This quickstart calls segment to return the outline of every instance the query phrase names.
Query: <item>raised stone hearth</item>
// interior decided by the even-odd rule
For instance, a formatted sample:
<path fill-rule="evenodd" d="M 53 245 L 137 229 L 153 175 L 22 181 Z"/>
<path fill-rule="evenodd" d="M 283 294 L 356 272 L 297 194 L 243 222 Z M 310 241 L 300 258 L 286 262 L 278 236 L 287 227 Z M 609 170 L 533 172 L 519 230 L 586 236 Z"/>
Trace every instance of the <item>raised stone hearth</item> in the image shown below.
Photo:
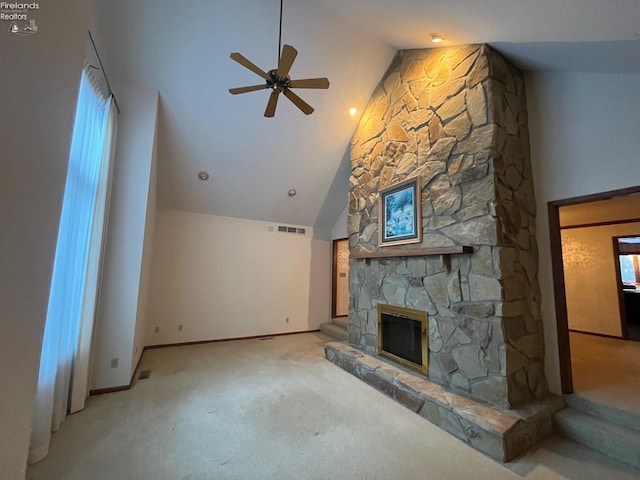
<path fill-rule="evenodd" d="M 420 376 L 407 372 L 343 343 L 329 343 L 324 346 L 327 359 L 400 403 L 414 412 L 465 442 L 474 448 L 499 461 L 508 462 L 524 452 L 544 438 L 552 433 L 553 427 L 551 416 L 564 407 L 563 401 L 557 397 L 549 396 L 521 408 L 504 411 L 486 405 L 462 395 L 456 394 Z"/>

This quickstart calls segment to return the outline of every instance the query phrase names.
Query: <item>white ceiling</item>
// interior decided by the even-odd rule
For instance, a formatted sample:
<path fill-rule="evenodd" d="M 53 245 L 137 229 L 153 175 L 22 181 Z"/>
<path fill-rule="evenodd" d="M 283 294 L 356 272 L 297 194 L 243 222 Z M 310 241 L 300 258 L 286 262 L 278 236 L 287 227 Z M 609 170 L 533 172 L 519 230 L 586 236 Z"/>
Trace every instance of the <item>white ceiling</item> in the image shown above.
<path fill-rule="evenodd" d="M 107 69 L 116 87 L 131 82 L 157 88 L 160 94 L 158 207 L 292 224 L 331 227 L 346 204 L 349 141 L 359 118 L 347 116 L 348 107 L 357 106 L 361 112 L 397 49 L 432 47 L 429 33 L 436 32 L 445 38 L 442 46 L 488 42 L 525 70 L 640 74 L 640 0 L 288 0 L 284 1 L 283 40 L 300 51 L 291 71 L 292 78 L 327 76 L 331 82 L 329 90 L 300 90 L 296 91 L 317 110 L 307 117 L 281 96 L 275 118 L 265 119 L 263 114 L 269 94 L 267 90 L 232 96 L 227 88 L 262 83 L 260 78 L 228 58 L 236 50 L 266 71 L 277 66 L 279 0 L 100 0 L 97 18 Z M 207 170 L 212 177 L 207 183 L 197 179 L 197 172 Z M 290 187 L 298 190 L 297 197 L 286 196 Z"/>

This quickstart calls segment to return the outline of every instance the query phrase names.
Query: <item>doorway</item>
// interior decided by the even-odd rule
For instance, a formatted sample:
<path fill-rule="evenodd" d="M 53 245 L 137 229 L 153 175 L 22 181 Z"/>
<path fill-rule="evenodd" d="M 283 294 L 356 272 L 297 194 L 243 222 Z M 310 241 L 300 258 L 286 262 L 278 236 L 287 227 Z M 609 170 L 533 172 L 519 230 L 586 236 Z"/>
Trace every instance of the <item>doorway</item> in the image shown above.
<path fill-rule="evenodd" d="M 616 275 L 619 298 L 620 313 L 621 317 L 623 334 L 624 338 L 633 341 L 640 341 L 640 235 L 613 238 L 613 246 L 616 270 Z"/>
<path fill-rule="evenodd" d="M 333 241 L 333 256 L 332 279 L 332 318 L 348 317 L 349 293 L 348 285 L 349 269 L 349 243 L 347 238 L 337 239 Z"/>
<path fill-rule="evenodd" d="M 562 393 L 568 394 L 574 392 L 574 384 L 571 347 L 572 339 L 588 340 L 598 338 L 620 343 L 624 337 L 621 322 L 619 296 L 616 289 L 616 274 L 614 268 L 618 263 L 611 258 L 611 240 L 614 235 L 608 237 L 607 256 L 611 261 L 611 272 L 603 274 L 601 278 L 613 282 L 614 296 L 612 306 L 607 307 L 606 312 L 601 308 L 591 309 L 590 314 L 582 314 L 577 323 L 580 328 L 576 328 L 575 312 L 580 310 L 573 309 L 571 323 L 569 311 L 573 308 L 568 306 L 568 295 L 571 302 L 571 291 L 581 289 L 591 295 L 591 300 L 597 299 L 598 288 L 591 288 L 585 281 L 589 276 L 587 272 L 591 259 L 595 258 L 599 259 L 600 255 L 583 255 L 581 283 L 577 284 L 566 275 L 570 260 L 563 248 L 563 235 L 565 240 L 571 236 L 566 234 L 568 224 L 563 209 L 567 207 L 589 207 L 584 209 L 574 208 L 572 213 L 578 213 L 568 228 L 573 229 L 584 229 L 602 236 L 602 228 L 614 224 L 623 225 L 633 234 L 634 223 L 640 222 L 640 209 L 626 208 L 620 207 L 627 199 L 631 202 L 640 202 L 640 186 L 558 201 L 548 202 L 549 230 L 553 280 Z M 601 322 L 603 314 L 615 316 L 617 322 L 617 330 L 611 321 L 595 326 L 584 322 L 585 318 Z M 597 211 L 602 218 L 594 220 L 580 217 L 586 211 Z M 614 201 L 616 208 L 612 208 L 606 201 Z M 618 349 L 613 347 L 614 354 Z"/>

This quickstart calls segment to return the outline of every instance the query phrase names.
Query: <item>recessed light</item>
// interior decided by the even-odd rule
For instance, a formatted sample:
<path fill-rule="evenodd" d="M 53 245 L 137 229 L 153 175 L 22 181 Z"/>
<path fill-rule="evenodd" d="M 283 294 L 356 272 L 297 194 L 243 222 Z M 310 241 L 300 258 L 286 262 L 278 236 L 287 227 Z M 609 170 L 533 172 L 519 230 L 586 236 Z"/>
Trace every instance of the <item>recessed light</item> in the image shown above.
<path fill-rule="evenodd" d="M 288 196 L 293 197 L 297 194 L 297 191 L 295 189 L 291 189 L 287 192 Z"/>
<path fill-rule="evenodd" d="M 438 34 L 432 33 L 431 36 L 431 41 L 434 43 L 440 43 L 443 41 L 443 37 L 442 36 Z"/>
<path fill-rule="evenodd" d="M 203 181 L 207 181 L 210 177 L 207 171 L 200 171 L 198 174 L 198 178 Z"/>
<path fill-rule="evenodd" d="M 349 115 L 351 116 L 355 116 L 357 113 L 357 109 L 355 107 L 351 107 L 349 110 Z"/>

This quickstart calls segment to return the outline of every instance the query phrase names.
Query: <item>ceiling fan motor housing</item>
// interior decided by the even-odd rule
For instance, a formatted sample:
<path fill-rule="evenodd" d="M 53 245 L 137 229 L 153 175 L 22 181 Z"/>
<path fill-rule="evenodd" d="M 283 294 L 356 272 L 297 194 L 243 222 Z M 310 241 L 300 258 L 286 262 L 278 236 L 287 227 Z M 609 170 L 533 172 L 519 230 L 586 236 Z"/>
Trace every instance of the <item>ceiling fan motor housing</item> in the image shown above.
<path fill-rule="evenodd" d="M 290 83 L 291 79 L 289 75 L 285 78 L 280 77 L 277 72 L 277 69 L 273 69 L 268 72 L 270 78 L 266 80 L 268 86 L 275 91 L 281 91 L 286 88 L 290 88 Z"/>

